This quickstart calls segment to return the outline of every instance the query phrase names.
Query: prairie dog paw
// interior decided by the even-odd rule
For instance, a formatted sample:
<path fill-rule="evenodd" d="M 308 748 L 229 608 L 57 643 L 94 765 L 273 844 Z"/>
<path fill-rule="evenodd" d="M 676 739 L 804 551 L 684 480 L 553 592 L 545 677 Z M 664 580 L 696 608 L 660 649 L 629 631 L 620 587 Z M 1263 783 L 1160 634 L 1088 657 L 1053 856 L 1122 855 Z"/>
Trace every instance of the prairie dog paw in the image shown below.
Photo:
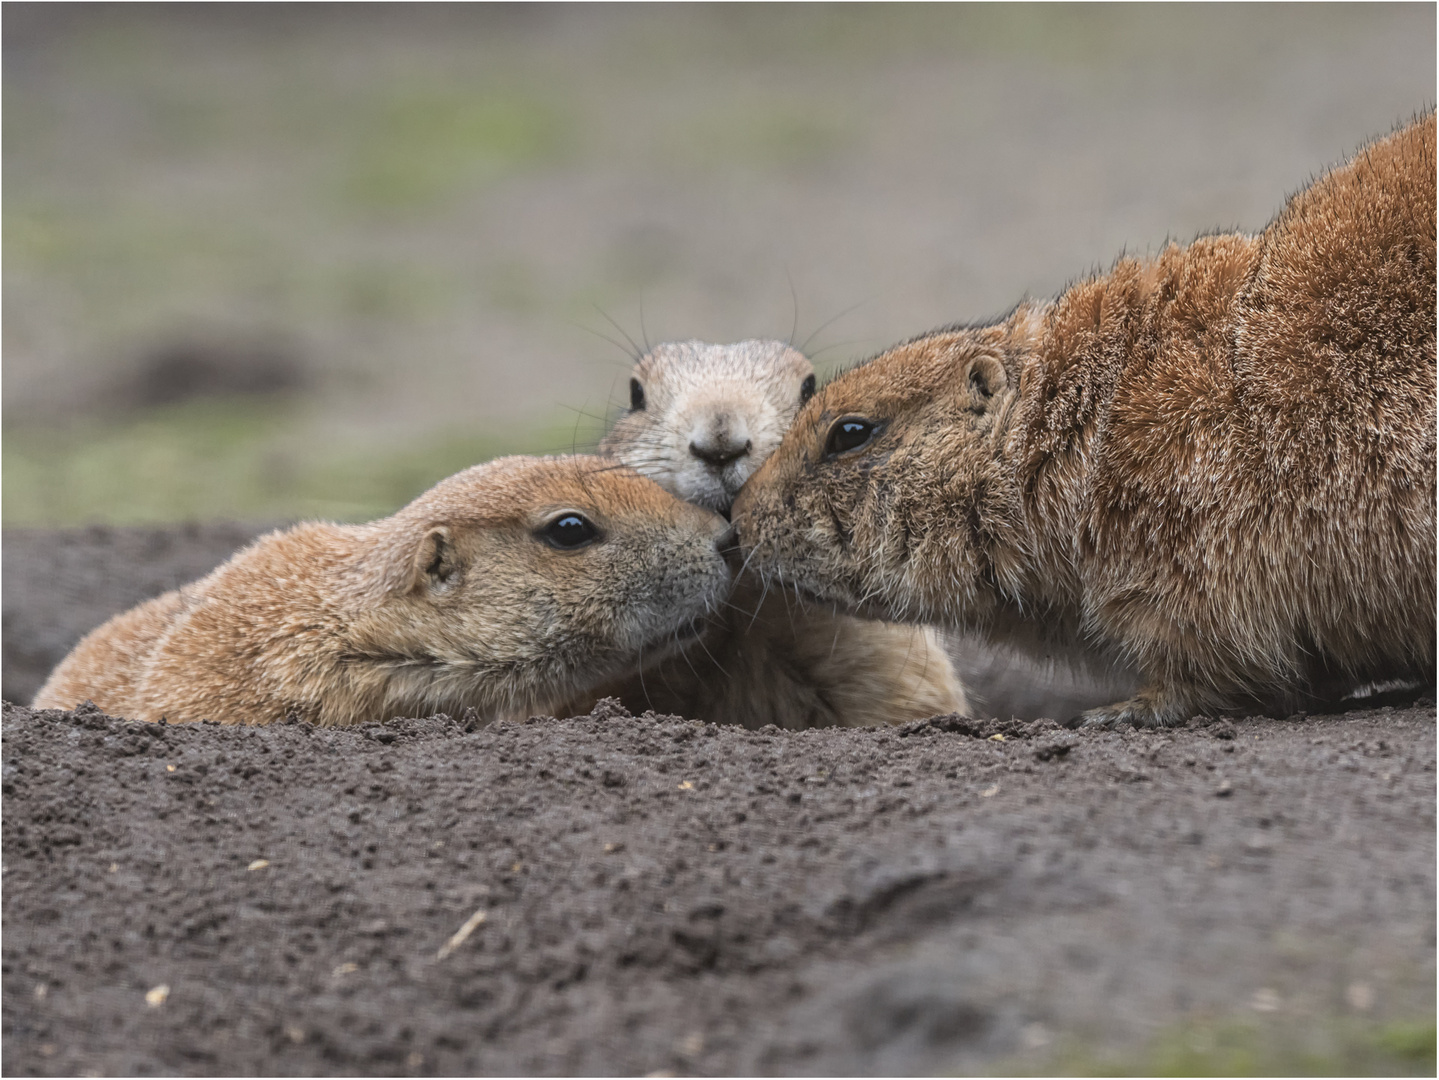
<path fill-rule="evenodd" d="M 1070 722 L 1070 726 L 1086 728 L 1113 729 L 1121 727 L 1156 728 L 1175 726 L 1182 722 L 1187 713 L 1181 702 L 1171 695 L 1153 691 L 1142 691 L 1132 698 L 1114 704 L 1085 711 Z"/>

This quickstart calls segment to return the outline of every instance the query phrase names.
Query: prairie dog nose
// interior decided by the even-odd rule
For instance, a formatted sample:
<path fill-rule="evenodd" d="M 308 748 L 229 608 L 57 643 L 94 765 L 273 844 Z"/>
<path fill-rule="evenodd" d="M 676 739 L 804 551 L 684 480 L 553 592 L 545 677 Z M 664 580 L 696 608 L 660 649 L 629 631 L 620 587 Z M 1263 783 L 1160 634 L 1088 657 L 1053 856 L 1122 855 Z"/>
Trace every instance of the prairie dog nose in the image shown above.
<path fill-rule="evenodd" d="M 691 455 L 716 468 L 720 468 L 748 454 L 752 448 L 752 441 L 747 439 L 741 445 L 737 445 L 726 437 L 708 439 L 703 441 L 692 440 L 689 445 Z"/>

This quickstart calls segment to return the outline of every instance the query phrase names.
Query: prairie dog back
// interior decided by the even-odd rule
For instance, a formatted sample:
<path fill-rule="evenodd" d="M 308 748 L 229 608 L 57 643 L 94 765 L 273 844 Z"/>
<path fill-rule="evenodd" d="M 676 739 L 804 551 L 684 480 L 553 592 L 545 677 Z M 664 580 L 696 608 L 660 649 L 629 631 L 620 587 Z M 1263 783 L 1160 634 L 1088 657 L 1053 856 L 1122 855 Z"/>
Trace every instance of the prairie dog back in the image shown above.
<path fill-rule="evenodd" d="M 646 474 L 679 498 L 721 512 L 727 511 L 741 487 L 779 443 L 801 405 L 813 395 L 816 386 L 813 366 L 804 355 L 782 341 L 749 340 L 727 345 L 690 341 L 662 343 L 645 354 L 635 365 L 629 385 L 630 407 L 600 443 L 599 450 Z"/>

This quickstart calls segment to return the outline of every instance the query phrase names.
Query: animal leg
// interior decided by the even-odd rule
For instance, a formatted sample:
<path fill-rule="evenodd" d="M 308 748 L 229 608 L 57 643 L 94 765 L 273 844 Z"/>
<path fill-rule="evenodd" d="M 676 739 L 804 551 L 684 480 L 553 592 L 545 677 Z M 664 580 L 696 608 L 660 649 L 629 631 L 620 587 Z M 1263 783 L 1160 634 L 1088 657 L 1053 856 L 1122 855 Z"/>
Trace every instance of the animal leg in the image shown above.
<path fill-rule="evenodd" d="M 1114 728 L 1125 726 L 1140 728 L 1160 728 L 1178 726 L 1213 703 L 1195 688 L 1164 684 L 1154 684 L 1142 689 L 1131 698 L 1111 705 L 1088 710 L 1073 719 L 1068 726 L 1094 728 Z"/>

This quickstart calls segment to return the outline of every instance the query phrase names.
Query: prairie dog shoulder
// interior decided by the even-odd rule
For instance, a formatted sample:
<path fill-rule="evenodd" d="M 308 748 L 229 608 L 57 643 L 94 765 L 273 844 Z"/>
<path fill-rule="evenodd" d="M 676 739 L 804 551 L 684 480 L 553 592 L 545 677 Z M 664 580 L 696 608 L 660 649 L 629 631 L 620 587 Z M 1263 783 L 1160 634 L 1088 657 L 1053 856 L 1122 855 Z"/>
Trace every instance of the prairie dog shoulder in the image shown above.
<path fill-rule="evenodd" d="M 687 637 L 726 594 L 731 578 L 719 546 L 728 529 L 722 517 L 675 499 L 652 482 L 601 457 L 501 458 L 444 480 L 389 518 L 362 525 L 304 524 L 260 538 L 202 580 L 119 615 L 88 635 L 54 671 L 35 699 L 36 707 L 71 708 L 88 698 L 109 713 L 148 720 L 267 723 L 293 716 L 323 724 L 346 724 L 474 707 L 488 718 L 542 706 L 624 673 Z"/>

